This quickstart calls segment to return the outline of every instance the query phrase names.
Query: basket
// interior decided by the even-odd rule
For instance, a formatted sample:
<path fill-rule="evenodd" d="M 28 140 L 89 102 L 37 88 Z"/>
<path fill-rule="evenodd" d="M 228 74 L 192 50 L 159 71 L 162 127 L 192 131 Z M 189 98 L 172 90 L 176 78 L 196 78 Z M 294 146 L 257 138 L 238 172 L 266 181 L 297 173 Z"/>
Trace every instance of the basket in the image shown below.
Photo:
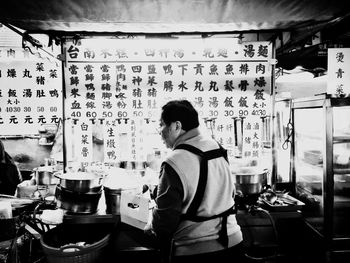
<path fill-rule="evenodd" d="M 108 226 L 99 224 L 61 224 L 43 234 L 40 240 L 44 253 L 47 259 L 48 263 L 86 263 L 103 262 L 108 243 L 109 243 L 111 232 Z M 77 244 L 83 241 L 86 245 L 82 246 Z"/>

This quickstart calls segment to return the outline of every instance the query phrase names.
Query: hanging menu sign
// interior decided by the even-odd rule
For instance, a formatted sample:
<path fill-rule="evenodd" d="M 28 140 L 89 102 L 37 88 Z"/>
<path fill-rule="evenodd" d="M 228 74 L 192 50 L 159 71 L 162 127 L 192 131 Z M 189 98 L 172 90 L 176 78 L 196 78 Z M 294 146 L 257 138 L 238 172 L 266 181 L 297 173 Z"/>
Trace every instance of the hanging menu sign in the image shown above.
<path fill-rule="evenodd" d="M 332 95 L 336 97 L 346 97 L 350 95 L 350 48 L 328 48 L 328 74 L 327 93 Z"/>
<path fill-rule="evenodd" d="M 39 130 L 42 125 L 53 124 L 58 125 L 60 119 L 62 114 L 62 80 L 60 64 L 44 59 L 40 59 L 33 55 L 27 50 L 19 48 L 0 48 L 0 135 L 19 135 L 38 134 Z"/>
<path fill-rule="evenodd" d="M 145 160 L 150 147 L 147 139 L 151 132 L 156 133 L 154 128 L 159 121 L 160 108 L 169 100 L 185 98 L 192 102 L 198 111 L 203 124 L 207 125 L 208 131 L 227 148 L 231 157 L 239 155 L 245 158 L 259 158 L 262 145 L 262 119 L 271 114 L 270 99 L 272 73 L 271 72 L 272 45 L 267 42 L 245 42 L 238 44 L 236 38 L 209 38 L 207 39 L 95 39 L 67 40 L 65 44 L 67 62 L 65 71 L 66 87 L 66 114 L 69 124 L 74 126 L 79 124 L 82 118 L 87 119 L 91 124 L 103 127 L 104 155 L 104 162 L 116 162 L 126 158 L 130 160 Z"/>
<path fill-rule="evenodd" d="M 91 163 L 92 161 L 93 146 L 92 137 L 92 123 L 82 119 L 77 123 L 78 125 L 74 128 L 77 128 L 75 134 L 75 138 L 76 138 L 75 142 L 79 142 L 76 145 L 75 149 L 76 149 L 75 155 L 80 157 L 81 162 L 87 163 Z"/>

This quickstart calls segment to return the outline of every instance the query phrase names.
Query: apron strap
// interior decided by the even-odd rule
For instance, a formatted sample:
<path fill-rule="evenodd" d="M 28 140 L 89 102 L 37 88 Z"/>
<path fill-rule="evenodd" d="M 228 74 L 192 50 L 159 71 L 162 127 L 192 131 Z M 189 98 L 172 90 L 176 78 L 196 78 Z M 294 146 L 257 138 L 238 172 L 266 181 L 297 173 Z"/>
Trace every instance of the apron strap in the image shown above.
<path fill-rule="evenodd" d="M 197 222 L 201 222 L 210 220 L 215 218 L 222 217 L 222 222 L 218 240 L 226 249 L 228 245 L 227 224 L 227 217 L 231 214 L 236 214 L 236 210 L 232 207 L 220 214 L 209 217 L 205 217 L 197 216 L 197 212 L 200 205 L 203 199 L 204 194 L 207 182 L 208 172 L 208 160 L 223 157 L 228 163 L 227 151 L 218 143 L 220 148 L 204 152 L 197 148 L 191 145 L 187 144 L 181 144 L 174 148 L 177 149 L 183 149 L 191 152 L 201 157 L 200 164 L 200 171 L 199 180 L 196 192 L 192 202 L 189 207 L 186 214 L 181 215 L 181 220 L 189 220 Z"/>
<path fill-rule="evenodd" d="M 221 230 L 219 231 L 219 235 L 218 242 L 224 246 L 226 249 L 228 246 L 228 242 L 227 225 L 227 215 L 226 215 L 222 217 Z"/>
<path fill-rule="evenodd" d="M 199 207 L 202 201 L 204 194 L 207 182 L 208 167 L 208 163 L 205 157 L 203 152 L 197 148 L 191 145 L 186 144 L 182 144 L 178 146 L 174 149 L 183 149 L 191 152 L 201 157 L 200 164 L 200 174 L 197 189 L 194 197 L 187 211 L 186 216 L 188 217 L 192 217 L 196 216 Z"/>

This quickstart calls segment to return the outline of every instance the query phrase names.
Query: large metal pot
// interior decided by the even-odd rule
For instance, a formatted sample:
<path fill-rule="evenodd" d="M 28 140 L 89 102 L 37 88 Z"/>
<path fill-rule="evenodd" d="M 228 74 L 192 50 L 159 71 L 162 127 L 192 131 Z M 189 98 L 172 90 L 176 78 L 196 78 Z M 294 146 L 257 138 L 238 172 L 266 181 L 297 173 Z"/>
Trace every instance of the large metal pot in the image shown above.
<path fill-rule="evenodd" d="M 36 184 L 39 185 L 53 185 L 58 183 L 58 179 L 54 176 L 55 168 L 54 166 L 43 166 L 32 169 L 34 173 Z"/>
<path fill-rule="evenodd" d="M 250 195 L 262 193 L 263 187 L 267 185 L 267 180 L 268 170 L 257 170 L 252 168 L 248 168 L 246 169 L 242 169 L 234 173 L 234 178 L 235 182 L 236 190 L 242 192 L 243 195 Z"/>
<path fill-rule="evenodd" d="M 114 168 L 109 169 L 103 185 L 105 199 L 106 205 L 106 213 L 111 214 L 115 214 L 120 215 L 120 207 L 121 193 L 124 191 L 133 191 L 137 192 L 137 190 L 140 186 L 139 182 L 136 178 L 131 176 L 126 169 L 120 168 Z"/>
<path fill-rule="evenodd" d="M 103 180 L 103 176 L 92 173 L 82 172 L 70 172 L 68 173 L 55 173 L 55 175 L 59 180 L 59 182 L 60 186 L 69 191 L 80 193 L 95 192 L 99 192 L 102 188 Z"/>
<path fill-rule="evenodd" d="M 102 193 L 102 190 L 95 192 L 79 193 L 70 191 L 58 185 L 56 188 L 55 195 L 57 203 L 57 206 L 70 212 L 75 213 L 90 214 L 96 212 L 98 208 L 98 204 Z"/>

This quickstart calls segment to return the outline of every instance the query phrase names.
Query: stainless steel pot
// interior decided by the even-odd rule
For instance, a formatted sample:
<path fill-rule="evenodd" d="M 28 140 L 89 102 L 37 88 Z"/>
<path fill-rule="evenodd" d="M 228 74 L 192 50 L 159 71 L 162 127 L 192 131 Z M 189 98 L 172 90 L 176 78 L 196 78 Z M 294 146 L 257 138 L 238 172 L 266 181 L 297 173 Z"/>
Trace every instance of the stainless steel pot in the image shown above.
<path fill-rule="evenodd" d="M 106 213 L 109 214 L 113 214 L 120 215 L 120 202 L 122 189 L 112 189 L 105 187 L 104 186 L 104 191 L 106 207 Z"/>
<path fill-rule="evenodd" d="M 69 191 L 58 185 L 56 188 L 55 195 L 58 208 L 59 207 L 73 213 L 89 214 L 94 213 L 98 210 L 98 204 L 103 190 L 96 192 L 80 193 Z"/>
<path fill-rule="evenodd" d="M 79 193 L 98 192 L 102 189 L 103 180 L 103 176 L 92 173 L 82 172 L 71 172 L 67 173 L 55 173 L 55 175 L 59 180 L 59 185 L 65 189 L 70 191 Z"/>
<path fill-rule="evenodd" d="M 42 166 L 40 167 L 34 168 L 33 170 L 37 186 L 38 185 L 53 185 L 58 183 L 58 179 L 54 176 L 55 168 L 54 166 Z"/>
<path fill-rule="evenodd" d="M 234 177 L 236 189 L 237 191 L 241 191 L 243 195 L 247 195 L 258 194 L 262 192 L 264 186 L 267 185 L 267 178 L 268 172 L 267 170 L 259 171 L 252 169 L 245 169 L 247 170 L 243 170 L 236 172 L 238 173 L 234 173 Z"/>

